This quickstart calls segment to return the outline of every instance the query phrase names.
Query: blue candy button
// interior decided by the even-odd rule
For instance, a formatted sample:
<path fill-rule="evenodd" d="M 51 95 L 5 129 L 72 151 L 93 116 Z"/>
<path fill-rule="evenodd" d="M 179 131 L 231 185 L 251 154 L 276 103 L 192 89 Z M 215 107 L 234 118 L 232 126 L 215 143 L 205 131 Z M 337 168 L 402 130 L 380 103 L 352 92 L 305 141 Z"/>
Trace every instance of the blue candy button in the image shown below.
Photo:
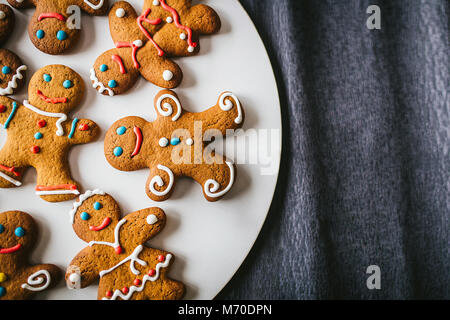
<path fill-rule="evenodd" d="M 4 287 L 0 287 L 0 297 L 4 296 L 6 293 L 6 289 Z"/>
<path fill-rule="evenodd" d="M 171 144 L 172 146 L 176 146 L 177 145 L 181 143 L 179 142 L 181 142 L 179 138 L 172 138 L 171 140 Z"/>
<path fill-rule="evenodd" d="M 46 33 L 42 30 L 38 30 L 36 33 L 36 37 L 39 39 L 40 39 L 44 38 L 45 34 Z"/>
<path fill-rule="evenodd" d="M 117 82 L 115 80 L 111 80 L 108 82 L 108 86 L 111 88 L 115 88 L 117 86 Z"/>
<path fill-rule="evenodd" d="M 62 41 L 67 39 L 68 36 L 66 32 L 62 30 L 60 30 L 56 33 L 58 34 L 56 35 L 58 40 Z"/>
<path fill-rule="evenodd" d="M 99 202 L 95 202 L 93 207 L 94 207 L 95 210 L 99 210 L 103 207 L 101 203 Z"/>
<path fill-rule="evenodd" d="M 4 74 L 8 74 L 11 73 L 11 68 L 8 66 L 4 66 L 2 69 L 2 73 Z"/>
<path fill-rule="evenodd" d="M 17 237 L 21 237 L 25 235 L 25 230 L 21 227 L 19 227 L 15 229 L 15 234 Z"/>
<path fill-rule="evenodd" d="M 34 137 L 37 141 L 38 140 L 42 139 L 43 135 L 42 133 L 38 132 L 34 135 Z"/>
<path fill-rule="evenodd" d="M 3 233 L 5 229 L 3 225 L 1 223 L 0 225 L 0 233 Z"/>
<path fill-rule="evenodd" d="M 123 153 L 123 149 L 120 147 L 116 147 L 114 150 L 114 155 L 117 157 L 121 156 Z"/>
<path fill-rule="evenodd" d="M 86 212 L 82 212 L 80 216 L 82 220 L 83 220 L 85 221 L 90 219 L 90 215 Z"/>
<path fill-rule="evenodd" d="M 118 135 L 122 135 L 125 134 L 126 130 L 127 131 L 126 127 L 122 126 L 118 128 L 116 132 Z"/>

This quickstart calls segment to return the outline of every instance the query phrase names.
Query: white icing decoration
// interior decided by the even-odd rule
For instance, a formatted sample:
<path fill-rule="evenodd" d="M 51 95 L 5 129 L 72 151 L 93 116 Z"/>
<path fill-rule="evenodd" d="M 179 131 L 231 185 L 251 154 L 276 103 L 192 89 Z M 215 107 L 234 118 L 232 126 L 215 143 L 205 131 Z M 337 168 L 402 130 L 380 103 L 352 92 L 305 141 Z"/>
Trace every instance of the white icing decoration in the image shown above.
<path fill-rule="evenodd" d="M 147 281 L 155 282 L 159 277 L 160 275 L 160 269 L 163 268 L 167 268 L 169 265 L 171 258 L 172 260 L 172 256 L 171 254 L 167 254 L 165 261 L 157 264 L 155 270 L 156 268 L 156 274 L 152 277 L 147 274 L 143 277 L 141 286 L 139 287 L 134 286 L 134 285 L 129 288 L 129 292 L 125 295 L 121 291 L 117 289 L 114 293 L 112 297 L 109 299 L 105 297 L 104 296 L 103 300 L 115 300 L 119 297 L 124 300 L 129 300 L 134 293 L 137 292 L 141 292 L 144 288 Z"/>
<path fill-rule="evenodd" d="M 193 139 L 189 138 L 186 140 L 186 144 L 189 146 L 192 146 L 194 143 Z"/>
<path fill-rule="evenodd" d="M 0 20 L 3 20 L 6 16 L 5 12 L 0 10 Z"/>
<path fill-rule="evenodd" d="M 174 75 L 170 70 L 165 70 L 163 73 L 163 79 L 166 81 L 171 81 L 173 79 Z"/>
<path fill-rule="evenodd" d="M 142 47 L 143 45 L 143 44 L 142 40 L 138 40 L 140 39 L 136 40 L 133 42 L 134 45 L 138 47 Z"/>
<path fill-rule="evenodd" d="M 193 51 L 194 53 L 195 48 L 191 46 L 188 47 L 188 52 L 192 53 Z"/>
<path fill-rule="evenodd" d="M 51 191 L 36 191 L 35 194 L 39 196 L 48 195 L 60 195 L 71 194 L 78 195 L 81 193 L 77 190 L 55 190 Z"/>
<path fill-rule="evenodd" d="M 161 176 L 157 175 L 152 178 L 149 185 L 149 188 L 152 193 L 157 196 L 164 196 L 168 194 L 171 190 L 173 186 L 174 182 L 174 176 L 172 171 L 168 168 L 162 165 L 158 165 L 157 167 L 158 169 L 166 172 L 169 176 L 169 184 L 165 190 L 161 192 L 157 191 L 154 186 L 155 182 L 159 187 L 164 187 L 164 182 L 161 177 Z"/>
<path fill-rule="evenodd" d="M 117 224 L 114 231 L 114 243 L 107 242 L 101 241 L 92 241 L 87 244 L 90 246 L 92 246 L 96 244 L 105 245 L 115 248 L 119 247 L 120 245 L 120 241 L 119 237 L 120 233 L 120 229 L 123 224 L 127 222 L 126 219 L 121 219 Z"/>
<path fill-rule="evenodd" d="M 118 8 L 116 11 L 116 15 L 118 18 L 122 18 L 124 17 L 126 12 L 125 11 L 123 8 Z"/>
<path fill-rule="evenodd" d="M 23 79 L 22 71 L 28 70 L 26 65 L 22 65 L 16 69 L 16 73 L 8 84 L 6 88 L 0 88 L 0 95 L 8 95 L 13 93 L 13 89 L 17 88 L 17 80 L 19 79 Z"/>
<path fill-rule="evenodd" d="M 129 261 L 130 261 L 130 268 L 133 274 L 138 275 L 141 273 L 135 268 L 134 263 L 136 262 L 142 266 L 147 266 L 147 263 L 143 260 L 139 259 L 138 256 L 141 252 L 143 250 L 143 246 L 139 245 L 133 252 L 130 256 L 127 257 L 111 268 L 107 270 L 100 271 L 99 276 L 100 274 L 100 278 L 116 269 L 116 268 Z"/>
<path fill-rule="evenodd" d="M 22 288 L 25 289 L 32 291 L 40 291 L 44 290 L 50 285 L 51 279 L 50 273 L 46 270 L 41 270 L 34 273 L 28 277 L 27 281 L 28 282 L 21 285 Z M 30 287 L 33 286 L 42 285 L 40 284 L 44 283 L 42 286 L 38 287 Z M 46 276 L 44 277 L 37 277 L 39 276 Z"/>
<path fill-rule="evenodd" d="M 241 105 L 238 99 L 234 94 L 230 92 L 226 92 L 221 95 L 219 103 L 220 108 L 224 111 L 229 111 L 234 107 L 234 103 L 230 100 L 224 100 L 228 97 L 229 97 L 233 98 L 236 102 L 238 111 L 238 116 L 235 120 L 235 123 L 238 124 L 242 123 L 243 118 L 242 117 L 242 110 Z"/>
<path fill-rule="evenodd" d="M 57 130 L 56 133 L 57 136 L 63 136 L 64 134 L 64 130 L 62 126 L 62 123 L 67 120 L 67 115 L 63 113 L 52 113 L 44 111 L 41 110 L 34 106 L 30 104 L 29 104 L 28 100 L 24 100 L 23 105 L 27 108 L 34 112 L 44 116 L 55 118 L 59 118 L 56 123 Z"/>
<path fill-rule="evenodd" d="M 182 40 L 186 40 L 186 34 L 185 33 L 181 33 L 180 35 L 180 39 Z"/>
<path fill-rule="evenodd" d="M 69 280 L 74 283 L 76 284 L 80 282 L 81 278 L 79 274 L 75 273 L 73 273 L 69 276 Z"/>
<path fill-rule="evenodd" d="M 217 198 L 222 196 L 226 194 L 231 188 L 234 182 L 234 170 L 233 163 L 228 161 L 225 162 L 228 166 L 230 170 L 230 181 L 228 185 L 225 189 L 220 192 L 216 192 L 220 189 L 220 184 L 216 181 L 212 179 L 207 180 L 204 185 L 204 191 L 207 196 L 213 198 Z"/>
<path fill-rule="evenodd" d="M 1 172 L 0 173 L 0 177 L 17 186 L 18 187 L 22 185 L 22 183 Z"/>
<path fill-rule="evenodd" d="M 166 22 L 168 23 L 172 23 L 173 22 L 173 18 L 169 16 L 168 18 L 167 16 Z"/>
<path fill-rule="evenodd" d="M 173 110 L 172 106 L 168 103 L 165 103 L 164 106 L 165 110 L 162 109 L 161 104 L 164 99 L 169 98 L 173 100 L 176 103 L 177 107 L 177 113 L 172 119 L 172 121 L 177 121 L 181 114 L 182 110 L 182 108 L 179 100 L 174 96 L 170 94 L 163 94 L 165 95 L 161 95 L 157 101 L 157 109 L 159 113 L 163 116 L 168 117 L 172 115 L 173 114 Z"/>
<path fill-rule="evenodd" d="M 94 191 L 89 190 L 85 193 L 79 197 L 79 201 L 78 201 L 73 204 L 73 208 L 70 212 L 71 220 L 70 220 L 73 225 L 74 222 L 74 217 L 78 209 L 83 203 L 85 201 L 89 198 L 95 195 L 105 195 L 105 192 L 102 191 L 98 189 L 92 190 Z"/>
<path fill-rule="evenodd" d="M 95 5 L 88 0 L 84 0 L 85 3 L 89 5 L 92 9 L 97 10 L 101 8 L 103 6 L 104 0 L 100 0 L 98 4 L 96 5 Z"/>
<path fill-rule="evenodd" d="M 159 142 L 160 147 L 164 147 L 163 148 L 168 146 L 169 145 L 169 141 L 168 139 L 163 137 L 163 138 L 160 139 Z"/>
<path fill-rule="evenodd" d="M 100 81 L 99 83 L 99 79 L 96 77 L 95 70 L 92 68 L 90 71 L 90 78 L 93 82 L 93 88 L 96 89 L 99 87 L 98 93 L 104 93 L 102 92 L 107 91 L 110 97 L 114 96 L 114 92 L 110 89 L 105 87 Z"/>
<path fill-rule="evenodd" d="M 154 6 L 159 6 L 160 5 L 160 1 L 158 0 L 154 0 L 153 3 Z"/>
<path fill-rule="evenodd" d="M 158 222 L 158 218 L 153 214 L 151 214 L 147 216 L 146 220 L 147 224 L 152 225 Z"/>

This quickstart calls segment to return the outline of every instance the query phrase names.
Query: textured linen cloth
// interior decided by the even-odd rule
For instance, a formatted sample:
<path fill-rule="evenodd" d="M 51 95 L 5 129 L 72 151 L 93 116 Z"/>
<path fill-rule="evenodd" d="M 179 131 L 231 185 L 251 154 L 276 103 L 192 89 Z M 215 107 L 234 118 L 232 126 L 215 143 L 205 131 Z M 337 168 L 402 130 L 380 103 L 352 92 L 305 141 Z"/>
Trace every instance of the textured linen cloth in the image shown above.
<path fill-rule="evenodd" d="M 283 154 L 278 186 L 268 218 L 252 251 L 232 280 L 216 298 L 225 299 L 450 299 L 449 251 L 450 179 L 450 118 L 450 66 L 449 62 L 450 48 L 450 2 L 446 0 L 381 1 L 281 0 L 240 0 L 254 22 L 269 52 L 279 87 L 284 130 Z M 379 265 L 381 273 L 381 290 L 368 290 L 366 269 L 371 265 Z M 381 8 L 381 30 L 369 30 L 365 24 L 370 15 L 366 11 L 371 4 Z"/>

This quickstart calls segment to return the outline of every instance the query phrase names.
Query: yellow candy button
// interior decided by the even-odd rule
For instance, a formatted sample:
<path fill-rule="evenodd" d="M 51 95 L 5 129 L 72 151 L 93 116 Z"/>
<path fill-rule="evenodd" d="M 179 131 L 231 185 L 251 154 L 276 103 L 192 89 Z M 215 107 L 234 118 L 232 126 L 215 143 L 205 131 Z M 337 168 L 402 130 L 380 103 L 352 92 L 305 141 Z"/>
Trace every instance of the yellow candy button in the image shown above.
<path fill-rule="evenodd" d="M 5 273 L 0 273 L 0 283 L 6 281 L 7 279 L 7 277 Z"/>

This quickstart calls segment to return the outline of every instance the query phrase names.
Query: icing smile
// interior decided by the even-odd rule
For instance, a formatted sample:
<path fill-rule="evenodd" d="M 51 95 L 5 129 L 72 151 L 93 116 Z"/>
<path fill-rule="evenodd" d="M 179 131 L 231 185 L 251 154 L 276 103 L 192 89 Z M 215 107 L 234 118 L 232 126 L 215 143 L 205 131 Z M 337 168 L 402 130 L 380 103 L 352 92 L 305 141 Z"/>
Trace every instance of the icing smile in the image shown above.
<path fill-rule="evenodd" d="M 98 226 L 91 226 L 88 228 L 92 231 L 100 231 L 106 228 L 111 222 L 112 221 L 111 218 L 108 217 L 103 220 L 103 222 Z"/>
<path fill-rule="evenodd" d="M 139 127 L 135 126 L 134 128 L 134 132 L 136 136 L 136 143 L 135 148 L 131 156 L 132 157 L 136 156 L 140 152 L 143 140 L 143 137 L 141 129 Z"/>
<path fill-rule="evenodd" d="M 56 104 L 61 103 L 67 103 L 68 99 L 66 98 L 50 98 L 44 95 L 41 90 L 37 90 L 37 95 L 44 101 L 48 103 Z"/>
<path fill-rule="evenodd" d="M 13 253 L 19 250 L 20 248 L 21 250 L 22 245 L 20 244 L 16 244 L 18 245 L 8 248 L 6 248 L 0 249 L 0 254 L 8 254 Z"/>

